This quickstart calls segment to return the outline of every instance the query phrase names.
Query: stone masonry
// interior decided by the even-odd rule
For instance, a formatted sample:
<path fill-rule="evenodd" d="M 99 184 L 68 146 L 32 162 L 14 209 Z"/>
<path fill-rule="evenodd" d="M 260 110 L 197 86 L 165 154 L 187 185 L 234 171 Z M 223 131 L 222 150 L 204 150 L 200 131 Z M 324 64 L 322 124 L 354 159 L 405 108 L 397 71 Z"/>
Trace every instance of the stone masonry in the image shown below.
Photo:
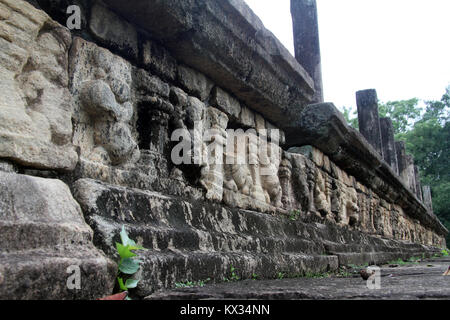
<path fill-rule="evenodd" d="M 122 227 L 147 250 L 138 253 L 143 263 L 137 276 L 141 281 L 132 294 L 139 299 L 181 281 L 210 279 L 220 283 L 233 265 L 249 279 L 253 272 L 268 280 L 281 271 L 292 274 L 331 271 L 348 264 L 380 263 L 416 255 L 432 255 L 444 247 L 447 230 L 431 212 L 430 195 L 418 196 L 417 170 L 401 148 L 394 151 L 392 134 L 382 139 L 378 125 L 375 140 L 350 128 L 332 103 L 322 103 L 319 43 L 310 49 L 313 60 L 294 59 L 242 0 L 145 1 L 135 0 L 74 1 L 81 9 L 82 30 L 67 30 L 64 1 L 0 0 L 0 241 L 0 299 L 95 299 L 113 293 L 118 258 L 115 247 Z M 70 290 L 67 286 L 68 270 L 74 266 L 82 270 L 81 290 Z M 294 20 L 305 13 L 297 10 L 312 1 L 293 1 Z M 362 107 L 375 106 L 372 94 L 368 102 L 359 98 Z M 315 34 L 318 21 L 312 16 L 311 27 Z M 309 37 L 296 34 L 297 44 Z M 184 161 L 174 161 L 174 154 L 183 156 Z M 398 157 L 398 172 L 392 165 Z M 383 143 L 387 151 L 383 159 Z"/>

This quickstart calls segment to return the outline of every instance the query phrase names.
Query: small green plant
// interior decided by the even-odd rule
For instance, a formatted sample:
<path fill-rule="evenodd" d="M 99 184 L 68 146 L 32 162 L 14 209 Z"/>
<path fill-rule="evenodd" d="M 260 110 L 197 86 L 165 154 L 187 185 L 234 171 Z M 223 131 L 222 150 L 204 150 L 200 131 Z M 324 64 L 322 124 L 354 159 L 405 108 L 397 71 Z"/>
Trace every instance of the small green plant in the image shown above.
<path fill-rule="evenodd" d="M 289 218 L 291 221 L 295 221 L 298 220 L 301 214 L 301 211 L 299 210 L 292 210 L 290 213 Z"/>
<path fill-rule="evenodd" d="M 230 278 L 226 277 L 223 278 L 224 282 L 237 281 L 241 280 L 239 279 L 241 278 L 237 275 L 236 268 L 232 265 L 230 265 Z"/>
<path fill-rule="evenodd" d="M 421 259 L 420 257 L 410 257 L 408 260 L 408 262 L 414 263 L 418 263 Z"/>
<path fill-rule="evenodd" d="M 353 274 L 342 268 L 341 268 L 336 272 L 335 276 L 339 278 L 348 278 L 353 276 Z"/>
<path fill-rule="evenodd" d="M 259 277 L 256 273 L 252 273 L 252 280 L 258 280 Z"/>
<path fill-rule="evenodd" d="M 240 279 L 236 272 L 236 268 L 232 265 L 230 265 L 231 281 L 239 281 Z"/>
<path fill-rule="evenodd" d="M 136 287 L 139 281 L 140 280 L 132 279 L 132 277 L 139 269 L 142 262 L 141 260 L 134 258 L 137 255 L 132 251 L 142 250 L 146 250 L 141 246 L 137 245 L 134 241 L 130 239 L 123 225 L 120 233 L 121 241 L 123 243 L 116 243 L 116 248 L 119 255 L 120 259 L 118 266 L 118 273 L 117 278 L 120 290 L 121 291 L 127 291 Z"/>
<path fill-rule="evenodd" d="M 277 278 L 280 280 L 284 279 L 285 275 L 285 273 L 283 272 L 278 272 L 277 274 Z"/>
<path fill-rule="evenodd" d="M 193 281 L 188 281 L 175 283 L 175 287 L 178 288 L 187 288 L 200 287 L 204 287 L 206 283 L 210 281 L 211 279 L 209 278 L 205 280 Z"/>
<path fill-rule="evenodd" d="M 388 262 L 388 264 L 393 265 L 404 265 L 413 264 L 417 264 L 420 259 L 421 258 L 413 257 L 412 257 L 407 260 L 406 261 L 400 258 L 399 259 Z"/>
<path fill-rule="evenodd" d="M 448 257 L 449 255 L 449 251 L 446 249 L 442 249 L 441 251 L 441 255 L 444 257 Z"/>
<path fill-rule="evenodd" d="M 389 261 L 388 264 L 393 265 L 405 265 L 408 263 L 404 261 L 404 260 L 400 258 L 396 260 Z"/>

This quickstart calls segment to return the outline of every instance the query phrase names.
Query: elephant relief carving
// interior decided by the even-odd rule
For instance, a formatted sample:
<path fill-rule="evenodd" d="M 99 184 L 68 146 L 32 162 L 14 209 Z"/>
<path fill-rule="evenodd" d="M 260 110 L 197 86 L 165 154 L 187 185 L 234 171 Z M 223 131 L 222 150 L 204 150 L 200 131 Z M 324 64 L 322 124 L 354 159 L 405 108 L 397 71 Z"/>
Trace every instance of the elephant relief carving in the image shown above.
<path fill-rule="evenodd" d="M 116 90 L 121 93 L 118 97 L 125 103 L 121 104 L 116 100 L 116 96 L 109 85 L 104 81 L 99 79 L 85 82 L 81 91 L 81 101 L 83 109 L 94 119 L 94 142 L 95 144 L 94 153 L 104 154 L 103 160 L 109 160 L 114 165 L 119 165 L 128 161 L 137 148 L 137 144 L 132 136 L 129 123 L 133 115 L 133 105 L 122 96 L 125 89 L 120 89 L 121 85 L 117 84 Z M 125 83 L 122 88 L 127 88 L 129 89 Z"/>
<path fill-rule="evenodd" d="M 316 211 L 324 217 L 328 216 L 331 211 L 331 207 L 329 201 L 328 192 L 325 179 L 320 171 L 316 170 L 315 174 L 315 178 L 314 197 L 314 203 Z"/>
<path fill-rule="evenodd" d="M 269 143 L 266 148 L 261 148 L 260 157 L 260 164 L 261 182 L 264 192 L 267 203 L 272 205 L 276 207 L 282 207 L 282 189 L 280 181 L 278 174 L 279 169 L 281 160 L 281 148 L 274 144 Z M 263 150 L 266 149 L 267 151 Z"/>

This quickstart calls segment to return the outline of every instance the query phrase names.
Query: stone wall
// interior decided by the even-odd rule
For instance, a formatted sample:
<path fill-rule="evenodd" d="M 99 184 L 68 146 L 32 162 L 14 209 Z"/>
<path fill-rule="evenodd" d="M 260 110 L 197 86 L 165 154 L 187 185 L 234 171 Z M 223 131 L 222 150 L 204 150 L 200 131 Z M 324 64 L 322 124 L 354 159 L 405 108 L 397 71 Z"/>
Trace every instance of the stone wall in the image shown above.
<path fill-rule="evenodd" d="M 65 28 L 64 1 L 25 1 L 0 0 L 0 218 L 0 239 L 8 245 L 0 250 L 0 298 L 97 298 L 113 291 L 116 255 L 113 247 L 123 224 L 130 234 L 149 250 L 142 253 L 141 281 L 136 295 L 144 296 L 180 281 L 210 279 L 220 281 L 228 274 L 231 263 L 247 278 L 253 273 L 269 279 L 280 272 L 296 275 L 310 271 L 332 270 L 349 263 L 378 263 L 401 257 L 432 254 L 445 245 L 446 230 L 428 210 L 373 153 L 369 145 L 341 122 L 337 125 L 325 118 L 336 111 L 333 105 L 311 105 L 315 92 L 313 80 L 242 1 L 155 1 L 151 7 L 147 1 L 129 0 L 125 8 L 122 1 L 75 1 L 82 9 L 82 29 L 71 32 Z M 172 154 L 177 144 L 176 129 L 190 134 L 193 151 L 187 158 L 194 161 L 196 156 L 211 155 L 189 164 L 174 164 Z M 74 292 L 66 288 L 66 268 L 71 265 L 81 266 L 83 277 L 81 289 Z M 239 160 L 244 153 L 249 161 L 227 163 L 226 158 Z M 328 125 L 345 133 L 336 135 L 325 129 Z M 204 139 L 206 132 L 214 132 L 213 139 Z M 52 281 L 57 289 L 51 290 L 45 281 Z M 334 148 L 353 151 L 339 154 Z M 231 139 L 231 129 L 240 131 Z M 224 161 L 208 162 L 209 157 Z M 223 148 L 210 149 L 212 143 Z"/>

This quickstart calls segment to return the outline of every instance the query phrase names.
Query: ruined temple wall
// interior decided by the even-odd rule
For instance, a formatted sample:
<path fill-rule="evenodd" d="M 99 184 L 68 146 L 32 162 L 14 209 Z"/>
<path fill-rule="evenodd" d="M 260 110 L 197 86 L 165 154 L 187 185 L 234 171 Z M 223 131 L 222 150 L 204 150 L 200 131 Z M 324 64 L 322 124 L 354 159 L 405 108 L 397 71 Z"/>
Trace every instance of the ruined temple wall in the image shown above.
<path fill-rule="evenodd" d="M 4 87 L 3 93 L 16 96 L 2 100 L 9 103 L 2 109 L 2 118 L 23 112 L 23 117 L 15 117 L 14 122 L 23 121 L 20 125 L 2 129 L 3 145 L 0 156 L 27 168 L 23 172 L 34 174 L 33 168 L 48 170 L 63 170 L 70 173 L 68 179 L 92 178 L 114 185 L 119 185 L 198 199 L 202 198 L 223 203 L 228 206 L 276 214 L 288 214 L 293 210 L 300 210 L 303 216 L 314 214 L 338 224 L 380 236 L 439 246 L 443 245 L 443 237 L 409 216 L 400 205 L 378 190 L 365 186 L 335 164 L 317 148 L 303 148 L 305 155 L 290 153 L 280 147 L 285 141 L 283 131 L 278 131 L 272 154 L 259 154 L 252 145 L 278 128 L 259 113 L 253 110 L 235 96 L 220 87 L 206 75 L 181 63 L 163 46 L 98 1 L 82 19 L 87 22 L 85 33 L 71 35 L 65 28 L 48 18 L 44 12 L 35 9 L 34 16 L 26 15 L 19 17 L 28 17 L 29 30 L 5 29 L 2 41 L 6 41 L 9 31 L 10 43 L 3 49 Z M 172 163 L 171 152 L 175 143 L 169 140 L 175 129 L 187 129 L 193 137 L 201 135 L 208 129 L 219 130 L 225 148 L 227 137 L 226 129 L 254 129 L 250 136 L 257 135 L 256 140 L 247 138 L 246 153 L 257 162 L 252 165 L 209 165 L 203 162 L 192 165 L 177 166 Z M 4 25 L 16 26 L 21 8 L 5 0 L 3 4 Z M 203 142 L 197 152 L 207 153 L 207 143 Z M 225 151 L 215 156 L 225 161 Z M 3 126 L 12 122 L 5 119 Z"/>
<path fill-rule="evenodd" d="M 171 151 L 176 143 L 169 140 L 175 129 L 188 129 L 194 138 L 210 128 L 218 129 L 223 140 L 223 153 L 218 156 L 225 163 L 227 129 L 255 129 L 249 136 L 261 140 L 261 132 L 269 136 L 276 127 L 200 73 L 176 62 L 164 48 L 147 39 L 145 47 L 159 51 L 173 63 L 171 69 L 177 70 L 176 81 L 163 80 L 148 70 L 134 66 L 130 62 L 91 42 L 76 37 L 69 54 L 70 89 L 74 97 L 75 115 L 74 145 L 80 149 L 80 162 L 75 174 L 76 178 L 93 178 L 109 183 L 181 196 L 213 200 L 229 206 L 275 214 L 288 214 L 293 210 L 300 210 L 302 216 L 316 214 L 320 217 L 363 232 L 399 240 L 408 240 L 429 245 L 443 245 L 442 239 L 417 221 L 408 216 L 399 205 L 387 200 L 340 169 L 325 155 L 316 148 L 306 151 L 306 156 L 283 151 L 279 145 L 274 145 L 275 153 L 268 157 L 268 163 L 264 164 L 261 155 L 252 150 L 251 139 L 247 136 L 245 153 L 250 157 L 255 157 L 257 165 L 209 165 L 202 163 L 195 165 L 175 166 L 171 159 Z M 284 142 L 283 132 L 279 131 L 277 138 L 280 143 Z M 200 153 L 206 152 L 207 143 L 202 143 Z M 146 59 L 151 60 L 151 53 L 143 52 Z M 263 175 L 263 169 L 270 171 Z M 195 127 L 197 122 L 201 129 Z"/>
<path fill-rule="evenodd" d="M 107 271 L 92 274 L 90 290 L 77 297 L 91 297 L 105 293 L 112 288 L 114 279 L 113 246 L 121 225 L 125 224 L 150 251 L 145 259 L 143 290 L 145 294 L 196 274 L 204 268 L 223 278 L 231 261 L 248 273 L 274 274 L 282 268 L 292 267 L 294 272 L 337 269 L 338 264 L 355 262 L 353 253 L 359 252 L 358 261 L 381 262 L 394 257 L 429 252 L 445 245 L 443 230 L 428 220 L 411 213 L 403 200 L 352 175 L 317 148 L 308 146 L 287 150 L 282 126 L 284 111 L 291 103 L 301 108 L 310 101 L 313 91 L 308 75 L 273 43 L 273 38 L 259 29 L 259 43 L 255 50 L 266 60 L 244 77 L 250 87 L 233 84 L 213 75 L 210 60 L 208 72 L 202 71 L 180 58 L 175 49 L 163 46 L 159 38 L 122 18 L 100 2 L 82 6 L 82 31 L 71 31 L 63 26 L 66 16 L 54 11 L 60 3 L 40 10 L 23 1 L 0 0 L 0 164 L 1 178 L 0 209 L 2 234 L 12 246 L 0 252 L 0 273 L 13 272 L 17 266 L 4 261 L 31 261 L 24 273 L 43 268 L 40 257 L 61 272 L 71 260 L 54 260 L 63 257 L 79 258 L 74 252 L 84 252 L 90 259 L 83 268 Z M 244 129 L 244 150 L 253 163 L 235 164 L 208 163 L 202 160 L 194 164 L 173 164 L 172 152 L 177 143 L 170 138 L 177 128 L 188 132 L 191 138 L 201 138 L 190 157 L 207 154 L 209 142 L 201 139 L 208 130 L 215 132 L 214 141 L 223 147 L 228 143 L 229 129 Z M 15 239 L 25 235 L 40 234 L 43 238 L 30 236 L 24 248 L 14 245 Z M 239 158 L 239 154 L 211 151 L 216 159 Z M 16 288 L 12 279 L 0 294 L 1 298 Z M 266 140 L 271 149 L 267 152 L 259 152 L 258 145 Z M 61 296 L 74 297 L 61 286 Z M 60 282 L 65 284 L 64 272 L 57 273 Z M 269 108 L 276 101 L 282 101 L 282 106 Z M 59 234 L 58 238 L 46 239 L 47 234 Z M 30 184 L 30 190 L 22 191 L 20 186 Z M 296 224 L 288 220 L 295 213 Z M 36 197 L 30 198 L 22 193 L 29 192 Z M 253 17 L 246 14 L 245 24 Z M 24 208 L 13 213 L 11 208 Z M 73 237 L 76 244 L 68 244 Z"/>

